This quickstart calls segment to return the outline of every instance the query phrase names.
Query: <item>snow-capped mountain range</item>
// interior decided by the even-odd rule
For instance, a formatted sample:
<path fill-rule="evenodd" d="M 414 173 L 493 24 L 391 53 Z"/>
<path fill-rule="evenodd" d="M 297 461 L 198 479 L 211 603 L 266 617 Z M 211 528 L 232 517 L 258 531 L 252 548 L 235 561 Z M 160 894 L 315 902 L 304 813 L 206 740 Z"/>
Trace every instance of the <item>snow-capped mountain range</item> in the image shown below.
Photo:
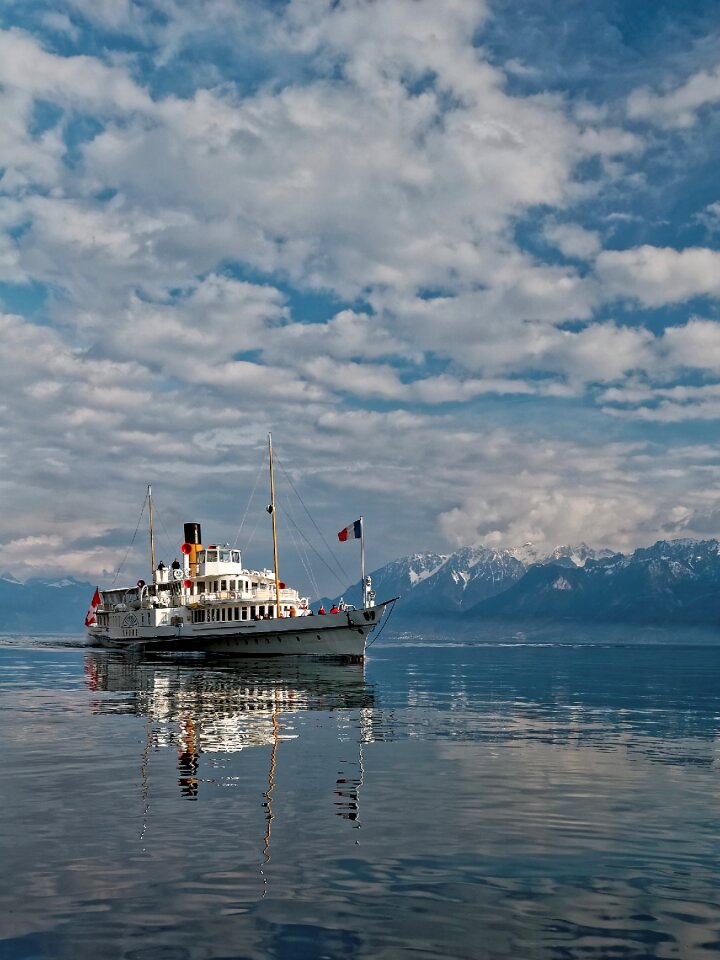
<path fill-rule="evenodd" d="M 403 607 L 411 605 L 413 613 L 423 616 L 447 611 L 455 613 L 469 610 L 478 603 L 502 593 L 522 578 L 533 564 L 554 564 L 565 567 L 583 567 L 588 561 L 604 559 L 613 556 L 610 550 L 593 550 L 584 543 L 577 546 L 557 546 L 549 555 L 539 551 L 529 542 L 517 548 L 507 549 L 495 549 L 481 545 L 464 547 L 450 554 L 420 553 L 393 561 L 372 573 L 373 587 L 378 598 L 399 595 L 404 599 Z M 354 584 L 343 596 L 349 602 L 358 603 L 360 595 L 359 584 Z"/>
<path fill-rule="evenodd" d="M 627 555 L 582 544 L 560 546 L 545 554 L 527 543 L 516 549 L 499 550 L 482 546 L 466 547 L 448 555 L 417 554 L 394 561 L 371 574 L 378 599 L 399 594 L 398 617 L 401 621 L 422 620 L 431 617 L 461 616 L 468 619 L 542 620 L 562 619 L 603 621 L 720 623 L 720 545 L 717 540 L 697 541 L 690 539 L 658 542 Z M 346 601 L 358 603 L 359 583 L 345 593 Z"/>
<path fill-rule="evenodd" d="M 419 627 L 424 623 L 452 618 L 478 624 L 483 621 L 556 620 L 694 624 L 720 623 L 720 545 L 717 540 L 687 540 L 661 541 L 627 555 L 581 544 L 560 546 L 546 554 L 527 543 L 515 549 L 495 549 L 481 545 L 464 547 L 450 554 L 420 553 L 397 559 L 372 572 L 373 586 L 378 599 L 401 596 L 392 624 Z M 0 632 L 83 633 L 83 621 L 94 586 L 65 576 L 20 582 L 9 574 L 0 575 Z M 347 588 L 343 597 L 350 603 L 360 603 L 359 583 Z"/>

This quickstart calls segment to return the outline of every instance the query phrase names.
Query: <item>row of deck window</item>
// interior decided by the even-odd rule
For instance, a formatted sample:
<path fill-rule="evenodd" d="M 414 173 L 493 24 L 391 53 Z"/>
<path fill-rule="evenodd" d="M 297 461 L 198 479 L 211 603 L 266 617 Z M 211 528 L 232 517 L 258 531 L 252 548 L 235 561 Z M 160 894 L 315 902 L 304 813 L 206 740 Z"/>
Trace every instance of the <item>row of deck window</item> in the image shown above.
<path fill-rule="evenodd" d="M 258 587 L 258 582 L 245 580 L 229 579 L 222 579 L 218 580 L 197 581 L 193 583 L 192 593 L 195 595 L 200 595 L 207 592 L 232 591 L 238 591 L 247 593 L 251 590 L 255 591 Z"/>
<path fill-rule="evenodd" d="M 258 605 L 247 607 L 227 607 L 203 609 L 196 609 L 192 611 L 192 622 L 197 623 L 239 621 L 253 620 L 257 618 L 264 619 L 266 615 L 271 618 L 275 618 L 275 606 Z"/>

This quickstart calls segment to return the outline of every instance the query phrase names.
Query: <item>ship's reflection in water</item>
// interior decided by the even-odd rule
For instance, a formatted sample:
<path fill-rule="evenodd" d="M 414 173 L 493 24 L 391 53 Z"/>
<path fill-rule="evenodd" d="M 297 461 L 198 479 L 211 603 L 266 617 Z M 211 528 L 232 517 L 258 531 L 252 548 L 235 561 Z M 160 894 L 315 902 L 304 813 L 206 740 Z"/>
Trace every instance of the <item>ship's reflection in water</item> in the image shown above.
<path fill-rule="evenodd" d="M 203 762 L 252 748 L 270 748 L 267 781 L 263 796 L 267 825 L 266 847 L 274 815 L 272 805 L 280 743 L 299 738 L 298 715 L 314 711 L 337 712 L 337 744 L 341 747 L 334 791 L 336 815 L 356 823 L 359 816 L 359 796 L 364 774 L 362 746 L 379 738 L 375 721 L 375 693 L 365 677 L 363 665 L 301 658 L 296 659 L 158 658 L 142 656 L 136 658 L 93 651 L 85 655 L 86 684 L 93 692 L 115 695 L 92 698 L 91 707 L 97 714 L 129 714 L 147 719 L 147 741 L 143 752 L 142 781 L 146 790 L 151 752 L 169 748 L 177 751 L 177 784 L 183 798 L 199 800 L 202 784 L 223 786 L 223 768 L 210 762 L 206 771 Z M 347 756 L 347 744 L 354 741 L 355 757 Z"/>

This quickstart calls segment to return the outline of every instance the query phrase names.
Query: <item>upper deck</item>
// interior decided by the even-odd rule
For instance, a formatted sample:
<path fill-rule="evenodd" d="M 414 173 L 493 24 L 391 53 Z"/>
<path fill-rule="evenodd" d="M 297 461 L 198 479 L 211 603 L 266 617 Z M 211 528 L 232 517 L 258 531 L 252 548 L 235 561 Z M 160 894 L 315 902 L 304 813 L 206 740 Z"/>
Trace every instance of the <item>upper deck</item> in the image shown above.
<path fill-rule="evenodd" d="M 159 603 L 173 608 L 230 602 L 251 603 L 270 603 L 276 599 L 275 571 L 268 569 L 260 571 L 243 568 L 241 552 L 228 546 L 209 545 L 190 557 L 184 555 L 182 564 L 178 559 L 168 568 L 162 561 L 153 573 L 153 583 L 138 582 L 136 586 L 102 591 L 103 610 L 116 609 L 118 605 L 132 609 Z M 301 598 L 297 590 L 287 588 L 284 583 L 280 583 L 279 597 L 281 604 L 307 608 L 307 598 Z"/>

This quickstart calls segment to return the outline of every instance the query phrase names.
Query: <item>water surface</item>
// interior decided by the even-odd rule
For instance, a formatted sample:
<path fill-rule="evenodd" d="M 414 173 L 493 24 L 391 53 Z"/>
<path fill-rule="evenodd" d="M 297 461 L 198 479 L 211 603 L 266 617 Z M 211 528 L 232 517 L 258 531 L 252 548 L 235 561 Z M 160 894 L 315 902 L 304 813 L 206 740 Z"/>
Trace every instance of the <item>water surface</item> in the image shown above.
<path fill-rule="evenodd" d="M 431 644 L 418 637 L 416 645 L 374 647 L 365 668 L 303 660 L 143 659 L 26 638 L 0 644 L 0 729 L 2 733 L 2 874 L 0 878 L 0 960 L 94 957 L 170 960 L 178 958 L 483 958 L 708 958 L 720 955 L 720 853 L 719 808 L 720 646 L 682 644 Z"/>

